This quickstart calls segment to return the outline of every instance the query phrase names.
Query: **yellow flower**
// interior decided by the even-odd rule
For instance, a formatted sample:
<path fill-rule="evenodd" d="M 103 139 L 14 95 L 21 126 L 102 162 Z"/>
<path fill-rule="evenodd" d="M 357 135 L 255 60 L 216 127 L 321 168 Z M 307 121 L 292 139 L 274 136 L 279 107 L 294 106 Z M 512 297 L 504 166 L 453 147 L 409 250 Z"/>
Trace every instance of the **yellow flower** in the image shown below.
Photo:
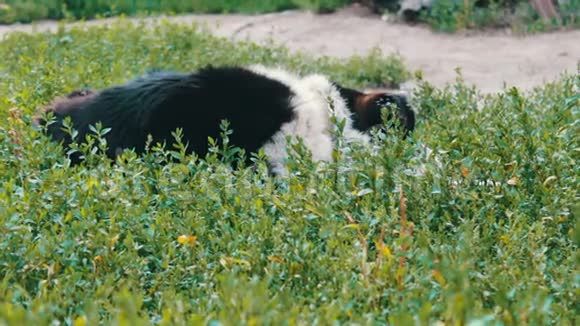
<path fill-rule="evenodd" d="M 76 326 L 85 326 L 87 322 L 87 320 L 85 316 L 78 316 L 74 321 L 73 325 Z"/>
<path fill-rule="evenodd" d="M 195 236 L 187 235 L 180 235 L 177 239 L 178 243 L 185 245 L 185 244 L 194 245 L 196 241 L 197 238 Z"/>
<path fill-rule="evenodd" d="M 382 255 L 386 257 L 389 262 L 392 258 L 392 253 L 388 246 L 384 245 L 379 246 L 379 248 Z"/>

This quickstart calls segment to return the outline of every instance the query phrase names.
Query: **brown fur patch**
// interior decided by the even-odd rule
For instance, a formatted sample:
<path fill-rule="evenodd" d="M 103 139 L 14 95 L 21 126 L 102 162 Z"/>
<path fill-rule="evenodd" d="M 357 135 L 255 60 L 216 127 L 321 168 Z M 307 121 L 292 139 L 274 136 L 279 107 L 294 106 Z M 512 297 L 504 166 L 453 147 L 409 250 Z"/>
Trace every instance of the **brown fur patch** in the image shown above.
<path fill-rule="evenodd" d="M 61 97 L 54 100 L 46 109 L 46 111 L 51 111 L 58 114 L 67 114 L 74 110 L 78 109 L 80 105 L 93 98 L 99 93 L 91 91 L 76 91 L 64 97 Z"/>
<path fill-rule="evenodd" d="M 50 112 L 60 115 L 65 115 L 71 112 L 80 108 L 82 104 L 98 95 L 98 92 L 91 90 L 75 90 L 65 96 L 58 97 L 54 99 L 51 103 L 42 109 L 37 115 L 32 117 L 32 121 L 35 126 L 38 127 L 46 123 L 42 117 L 43 113 Z"/>
<path fill-rule="evenodd" d="M 373 93 L 369 94 L 365 94 L 359 97 L 354 105 L 358 108 L 365 108 L 367 107 L 375 101 L 382 95 L 385 93 Z"/>
<path fill-rule="evenodd" d="M 368 113 L 368 109 L 373 106 L 374 102 L 384 93 L 372 93 L 370 94 L 364 94 L 358 97 L 355 102 L 354 108 L 359 117 L 360 121 L 365 125 L 367 125 L 369 120 Z"/>

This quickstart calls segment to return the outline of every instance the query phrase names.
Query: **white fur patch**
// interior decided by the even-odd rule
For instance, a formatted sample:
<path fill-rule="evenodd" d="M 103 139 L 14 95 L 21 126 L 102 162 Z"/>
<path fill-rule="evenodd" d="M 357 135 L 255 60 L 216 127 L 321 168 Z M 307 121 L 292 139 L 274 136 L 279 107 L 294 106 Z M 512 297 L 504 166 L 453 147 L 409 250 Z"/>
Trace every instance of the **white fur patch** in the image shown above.
<path fill-rule="evenodd" d="M 280 131 L 275 134 L 270 141 L 263 146 L 264 152 L 268 157 L 273 172 L 279 175 L 287 175 L 287 171 L 284 160 L 288 157 L 286 137 L 290 136 L 292 138 L 301 137 L 306 148 L 311 152 L 314 161 L 332 161 L 333 141 L 331 131 L 332 125 L 331 118 L 333 114 L 338 120 L 347 119 L 343 134 L 347 141 L 356 141 L 369 142 L 369 137 L 353 128 L 350 109 L 349 111 L 344 100 L 334 85 L 324 76 L 315 74 L 302 77 L 292 74 L 282 69 L 276 68 L 269 68 L 257 65 L 249 67 L 249 70 L 282 83 L 289 87 L 294 94 L 290 101 L 295 116 L 293 120 L 282 125 Z"/>

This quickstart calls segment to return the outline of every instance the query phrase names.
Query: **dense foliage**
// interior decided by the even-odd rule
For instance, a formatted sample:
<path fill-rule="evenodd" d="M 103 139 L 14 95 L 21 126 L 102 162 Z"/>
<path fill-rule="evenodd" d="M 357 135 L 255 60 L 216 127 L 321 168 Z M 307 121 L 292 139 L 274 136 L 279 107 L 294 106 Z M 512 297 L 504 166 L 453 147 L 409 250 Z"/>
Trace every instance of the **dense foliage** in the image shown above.
<path fill-rule="evenodd" d="M 472 29 L 495 28 L 509 28 L 516 33 L 526 33 L 541 32 L 561 28 L 580 28 L 580 0 L 574 0 L 558 1 L 558 5 L 554 7 L 557 17 L 548 18 L 544 20 L 539 13 L 532 5 L 532 1 L 526 0 L 498 0 L 494 1 L 480 0 L 435 0 L 431 8 L 422 11 L 419 15 L 419 20 L 427 22 L 437 30 L 449 32 Z M 554 1 L 545 0 L 546 4 Z"/>
<path fill-rule="evenodd" d="M 306 9 L 321 12 L 333 11 L 353 2 L 358 2 L 368 6 L 379 12 L 396 13 L 401 7 L 402 0 L 228 0 L 199 0 L 193 1 L 171 0 L 0 0 L 0 23 L 27 22 L 42 19 L 61 19 L 65 18 L 78 19 L 90 19 L 101 16 L 132 15 L 158 13 L 261 13 L 292 9 Z M 412 18 L 429 24 L 438 30 L 449 32 L 468 29 L 491 27 L 509 27 L 518 32 L 528 32 L 543 31 L 556 27 L 580 27 L 580 0 L 558 1 L 556 8 L 559 18 L 544 22 L 528 0 L 433 0 L 429 7 L 411 14 Z M 410 18 L 405 13 L 404 17 Z"/>
<path fill-rule="evenodd" d="M 172 0 L 2 0 L 0 4 L 0 23 L 8 23 L 16 21 L 28 21 L 46 18 L 59 19 L 68 17 L 77 19 L 84 18 L 88 19 L 98 16 L 112 16 L 122 14 L 134 15 L 141 13 L 184 13 L 188 12 L 207 13 L 230 13 L 234 12 L 249 13 L 258 13 L 271 12 L 290 9 L 308 9 L 318 11 L 328 11 L 345 5 L 350 0 L 198 0 L 194 1 Z"/>
<path fill-rule="evenodd" d="M 421 81 L 414 98 L 419 111 L 419 126 L 409 141 L 392 134 L 376 134 L 372 147 L 347 148 L 337 141 L 336 163 L 315 165 L 299 144 L 293 146 L 289 178 L 269 178 L 262 158 L 256 154 L 256 166 L 232 171 L 225 162 L 235 159 L 235 151 L 227 146 L 227 134 L 207 158 L 185 157 L 181 146 L 152 147 L 150 154 L 138 157 L 128 152 L 118 164 L 111 165 L 96 151 L 104 145 L 96 135 L 83 150 L 91 158 L 86 166 L 70 167 L 61 150 L 29 125 L 31 113 L 54 96 L 82 86 L 102 87 L 118 83 L 149 68 L 192 69 L 207 63 L 278 63 L 300 71 L 320 71 L 352 86 L 400 82 L 405 74 L 398 58 L 354 58 L 345 63 L 294 55 L 278 47 L 266 48 L 247 43 L 233 44 L 187 27 L 162 24 L 152 29 L 120 23 L 111 27 L 63 30 L 54 35 L 12 34 L 0 45 L 0 235 L 0 325 L 95 324 L 101 322 L 120 325 L 221 323 L 227 325 L 343 323 L 409 325 L 434 323 L 484 325 L 575 325 L 578 311 L 578 170 L 575 165 L 578 154 L 579 77 L 568 75 L 527 95 L 513 89 L 485 98 L 459 80 L 447 89 L 436 89 Z M 421 144 L 434 150 L 433 157 L 422 155 Z M 159 164 L 175 157 L 179 163 Z M 424 174 L 414 173 L 422 165 Z"/>

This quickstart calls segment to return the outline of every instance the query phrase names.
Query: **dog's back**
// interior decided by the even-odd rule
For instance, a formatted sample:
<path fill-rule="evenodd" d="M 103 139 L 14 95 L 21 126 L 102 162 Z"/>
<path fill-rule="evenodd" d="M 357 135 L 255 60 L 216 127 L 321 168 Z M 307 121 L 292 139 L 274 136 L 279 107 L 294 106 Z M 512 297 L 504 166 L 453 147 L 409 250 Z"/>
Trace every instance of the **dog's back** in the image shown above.
<path fill-rule="evenodd" d="M 133 80 L 125 84 L 108 88 L 97 92 L 75 92 L 64 98 L 59 98 L 46 109 L 56 117 L 56 122 L 47 127 L 48 134 L 56 141 L 64 140 L 65 145 L 70 144 L 71 140 L 62 129 L 62 121 L 67 117 L 71 118 L 74 129 L 78 131 L 78 140 L 82 142 L 90 131 L 90 126 L 100 122 L 104 128 L 110 128 L 109 134 L 105 135 L 109 148 L 107 153 L 112 159 L 122 150 L 132 148 L 138 153 L 144 152 L 148 135 L 152 136 L 154 142 L 165 142 L 169 145 L 175 141 L 171 133 L 180 127 L 183 131 L 183 142 L 188 145 L 188 151 L 204 156 L 208 149 L 208 136 L 218 140 L 220 136 L 220 122 L 225 119 L 230 122 L 230 127 L 234 132 L 230 137 L 230 145 L 245 148 L 248 153 L 257 151 L 283 124 L 292 118 L 292 111 L 288 104 L 293 92 L 284 84 L 257 74 L 245 69 L 223 67 L 225 68 L 208 68 L 189 74 L 158 71 Z"/>

